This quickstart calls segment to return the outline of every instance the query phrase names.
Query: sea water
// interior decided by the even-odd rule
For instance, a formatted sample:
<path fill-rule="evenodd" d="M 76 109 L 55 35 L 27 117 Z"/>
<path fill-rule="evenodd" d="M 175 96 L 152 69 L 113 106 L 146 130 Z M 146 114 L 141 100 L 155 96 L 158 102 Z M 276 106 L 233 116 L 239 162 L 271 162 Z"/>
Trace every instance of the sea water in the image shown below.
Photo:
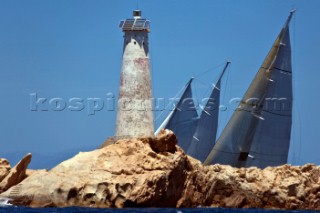
<path fill-rule="evenodd" d="M 239 213 L 297 213 L 305 213 L 320 212 L 320 211 L 292 210 L 276 210 L 254 209 L 240 209 L 218 208 L 190 208 L 186 209 L 164 208 L 137 208 L 115 209 L 106 209 L 84 208 L 77 207 L 59 208 L 37 208 L 15 207 L 0 207 L 0 213 L 21 213 L 19 212 L 26 213 L 40 213 L 44 212 L 53 213 L 96 213 L 94 212 L 101 213 L 136 213 L 134 212 L 141 213 L 153 213 L 157 212 L 168 213 Z"/>

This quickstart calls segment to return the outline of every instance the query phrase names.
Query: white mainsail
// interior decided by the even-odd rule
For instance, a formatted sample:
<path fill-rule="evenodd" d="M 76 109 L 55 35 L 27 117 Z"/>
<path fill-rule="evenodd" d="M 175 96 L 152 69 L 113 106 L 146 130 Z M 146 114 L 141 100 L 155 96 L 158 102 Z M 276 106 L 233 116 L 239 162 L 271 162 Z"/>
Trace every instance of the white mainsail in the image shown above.
<path fill-rule="evenodd" d="M 243 167 L 256 166 L 262 168 L 269 166 L 281 165 L 286 163 L 289 148 L 292 120 L 292 83 L 291 52 L 289 33 L 289 24 L 294 12 L 292 10 L 286 22 L 269 53 L 239 105 L 204 163 L 206 165 L 217 163 L 230 165 L 236 167 Z M 286 104 L 278 111 L 274 111 L 274 107 L 270 106 L 271 100 L 283 100 Z"/>

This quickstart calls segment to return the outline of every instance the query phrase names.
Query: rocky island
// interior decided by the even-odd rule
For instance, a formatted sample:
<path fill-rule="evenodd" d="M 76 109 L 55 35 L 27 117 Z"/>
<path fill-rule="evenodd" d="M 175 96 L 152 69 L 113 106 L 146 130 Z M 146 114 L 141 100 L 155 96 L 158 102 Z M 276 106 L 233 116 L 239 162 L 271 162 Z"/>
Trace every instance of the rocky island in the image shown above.
<path fill-rule="evenodd" d="M 4 159 L 0 159 L 0 197 L 10 198 L 12 204 L 34 207 L 55 207 L 80 206 L 106 208 L 113 207 L 119 208 L 128 207 L 196 207 L 200 206 L 207 207 L 261 208 L 296 209 L 320 209 L 320 167 L 310 164 L 302 166 L 295 166 L 285 165 L 277 167 L 268 167 L 262 170 L 254 167 L 250 168 L 235 168 L 218 164 L 209 166 L 204 166 L 198 161 L 185 154 L 177 144 L 176 136 L 170 130 L 163 130 L 157 138 L 147 138 L 125 139 L 119 140 L 112 144 L 90 152 L 83 152 L 61 163 L 49 171 L 45 170 L 30 171 L 26 169 L 31 159 L 31 154 L 26 155 L 15 167 L 10 168 L 9 162 Z"/>

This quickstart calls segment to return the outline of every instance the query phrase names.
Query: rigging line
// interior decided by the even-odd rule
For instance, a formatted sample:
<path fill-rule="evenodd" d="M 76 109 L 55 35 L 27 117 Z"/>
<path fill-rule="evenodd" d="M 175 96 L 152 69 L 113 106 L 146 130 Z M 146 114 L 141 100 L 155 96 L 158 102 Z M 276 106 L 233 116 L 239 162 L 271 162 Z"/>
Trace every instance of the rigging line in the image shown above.
<path fill-rule="evenodd" d="M 205 86 L 206 88 L 204 92 L 203 90 L 202 96 L 199 98 L 209 98 L 213 91 L 213 90 L 217 88 L 216 85 L 216 84 L 211 83 L 209 87 L 208 84 L 209 83 L 206 83 L 198 79 L 195 79 L 197 83 L 199 83 Z M 209 100 L 207 100 L 207 102 L 202 105 L 202 100 L 204 99 L 198 100 L 199 96 L 197 96 L 197 89 L 195 89 L 195 93 L 196 99 L 198 103 L 197 106 L 199 106 L 201 111 L 203 111 L 204 108 Z M 201 115 L 203 113 L 200 113 L 200 117 Z M 219 90 L 221 89 L 219 88 L 218 88 Z"/>
<path fill-rule="evenodd" d="M 207 88 L 204 92 L 202 96 L 201 96 L 202 98 L 205 97 L 205 98 L 211 96 L 209 95 L 211 94 L 207 95 L 209 92 L 207 91 L 210 91 L 212 87 L 212 84 L 211 87 L 208 87 L 207 84 L 202 83 L 204 82 L 199 81 L 199 79 L 196 79 L 196 81 L 206 86 Z M 204 104 L 204 106 L 202 106 L 202 100 L 200 102 L 198 101 L 199 104 L 197 105 L 199 106 L 202 111 L 203 109 L 201 108 L 206 106 L 205 105 L 207 104 Z M 197 96 L 196 99 L 198 98 Z M 201 116 L 201 113 L 200 114 Z"/>
<path fill-rule="evenodd" d="M 296 143 L 297 141 L 295 137 L 296 136 L 296 132 L 294 127 L 296 124 L 296 120 L 295 116 L 293 116 L 292 119 L 293 124 L 292 125 L 293 128 L 292 129 L 291 135 L 292 135 L 291 141 L 292 145 L 292 149 L 291 164 L 293 164 L 294 165 L 296 161 Z M 297 109 L 296 111 L 296 107 L 294 104 L 293 109 L 293 114 L 296 115 L 297 113 L 296 114 Z M 290 147 L 289 148 L 290 150 Z"/>
<path fill-rule="evenodd" d="M 199 87 L 194 87 L 195 95 L 195 97 L 197 101 L 197 106 L 199 106 L 201 111 L 203 110 L 202 107 L 205 107 L 206 103 L 202 106 L 202 100 L 197 99 L 200 98 L 208 97 L 212 94 L 207 91 L 212 91 L 216 88 L 216 84 L 211 83 L 209 87 L 208 84 L 209 83 L 206 83 L 201 80 L 198 79 L 200 78 L 194 78 L 195 81 L 196 79 L 196 83 L 199 83 L 207 88 L 208 89 L 204 89 L 206 90 L 202 92 L 202 96 L 200 97 L 198 96 L 198 92 L 197 88 Z M 214 79 L 218 79 L 216 82 L 219 81 L 219 75 L 220 77 L 221 75 L 222 74 L 218 75 L 218 73 L 214 78 Z M 197 75 L 198 76 L 200 75 L 208 72 L 208 70 L 206 71 Z M 217 68 L 214 69 L 213 71 L 220 67 L 222 65 L 216 66 Z M 200 117 L 201 115 L 203 113 L 200 113 Z M 210 71 L 212 70 L 209 70 Z"/>
<path fill-rule="evenodd" d="M 197 101 L 194 103 L 196 108 L 197 110 L 199 105 L 198 103 L 200 102 L 198 100 L 197 89 L 194 87 L 193 86 L 195 97 L 194 101 Z M 197 80 L 198 80 L 198 79 L 197 78 Z M 191 86 L 192 86 L 192 85 L 191 84 Z"/>
<path fill-rule="evenodd" d="M 225 80 L 225 88 L 227 88 L 228 84 L 229 77 L 231 66 L 231 65 L 230 63 L 227 71 L 227 74 Z M 225 102 L 225 98 L 227 91 L 227 89 L 225 89 L 223 93 L 222 100 L 221 100 L 220 104 Z M 221 124 L 221 119 L 222 119 L 220 115 L 218 118 L 219 119 L 218 124 L 218 125 Z M 225 123 L 226 123 L 227 117 L 225 117 L 224 122 Z"/>
<path fill-rule="evenodd" d="M 296 160 L 300 161 L 301 145 L 301 138 L 298 139 L 298 144 L 297 144 L 297 137 L 301 136 L 301 131 L 298 131 L 297 133 L 296 129 L 301 130 L 298 128 L 301 128 L 300 121 L 301 123 L 300 116 L 298 106 L 296 101 L 294 101 L 294 114 L 297 115 L 298 119 L 298 123 L 299 127 L 297 128 L 293 128 L 293 161 L 297 161 Z M 293 63 L 292 61 L 293 66 L 293 70 L 297 70 L 295 69 L 296 65 L 296 53 L 295 49 L 296 37 L 296 14 L 293 18 L 293 42 L 292 55 Z M 293 85 L 293 96 L 294 94 L 293 100 L 295 100 L 296 90 L 296 74 L 292 75 L 294 87 Z M 296 119 L 294 115 L 293 118 L 294 124 L 296 127 L 297 123 L 297 117 Z M 299 148 L 298 151 L 298 158 L 296 155 L 296 146 L 298 145 Z"/>
<path fill-rule="evenodd" d="M 301 121 L 301 116 L 300 111 L 298 105 L 299 104 L 296 104 L 297 108 L 298 118 L 299 129 L 298 127 L 299 138 L 299 142 L 298 140 L 299 145 L 299 149 L 298 156 L 299 161 L 301 160 L 301 156 L 302 146 L 302 138 Z M 293 40 L 293 66 L 296 71 L 296 15 L 294 16 L 293 27 L 293 35 L 294 33 Z M 296 87 L 294 87 L 294 94 L 296 94 Z M 293 78 L 296 79 L 296 77 Z M 297 103 L 296 101 L 295 103 Z"/>
<path fill-rule="evenodd" d="M 202 94 L 201 98 L 206 98 L 208 97 L 209 98 L 212 92 L 215 89 L 216 85 L 214 84 L 210 84 L 210 86 L 207 85 L 209 84 L 202 81 L 197 78 L 198 79 L 193 79 L 198 83 L 196 84 L 200 84 L 206 87 L 205 91 Z M 197 91 L 197 87 L 194 89 L 195 93 L 196 99 L 198 103 L 197 106 L 199 106 L 201 111 L 203 111 L 203 109 L 206 105 L 208 103 L 203 104 L 203 107 L 202 105 L 202 101 L 204 99 L 201 99 L 199 102 L 198 100 Z M 201 112 L 199 116 L 201 116 L 202 113 Z M 210 92 L 211 90 L 211 93 Z"/>
<path fill-rule="evenodd" d="M 301 161 L 301 157 L 302 145 L 301 141 L 302 139 L 301 121 L 301 116 L 299 108 L 296 103 L 297 112 L 298 116 L 298 124 L 299 126 L 298 131 L 299 129 L 298 134 L 299 132 L 298 136 L 299 142 L 298 146 L 299 144 L 298 157 L 299 161 Z"/>
<path fill-rule="evenodd" d="M 218 65 L 217 65 L 206 70 L 205 71 L 194 76 L 195 78 L 199 78 L 198 77 L 203 75 L 209 72 L 213 71 L 218 68 L 225 64 L 226 63 L 222 63 Z"/>
<path fill-rule="evenodd" d="M 164 110 L 162 110 L 160 114 L 155 118 L 155 121 L 157 121 L 163 113 L 167 110 L 169 106 L 171 106 L 172 103 L 174 103 L 175 99 L 183 92 L 181 91 L 185 91 L 183 90 L 188 86 L 186 85 L 182 87 L 175 96 L 176 97 L 173 97 L 172 101 L 171 100 L 167 106 L 166 106 Z"/>
<path fill-rule="evenodd" d="M 212 83 L 211 83 L 209 87 L 208 84 L 210 83 L 207 83 L 201 80 L 199 80 L 199 78 L 194 79 L 203 85 L 204 86 L 208 88 L 203 92 L 203 93 L 201 97 L 211 96 L 210 95 L 211 94 L 207 92 L 210 90 L 214 90 L 212 89 L 216 88 L 216 84 Z M 215 74 L 217 75 L 212 79 L 218 79 L 213 81 L 217 83 L 222 76 L 222 75 L 220 72 L 219 74 Z M 214 71 L 213 69 L 212 71 Z M 219 87 L 218 89 L 220 89 Z M 208 93 L 209 95 L 207 95 Z M 215 88 L 212 88 L 213 87 Z"/>
<path fill-rule="evenodd" d="M 208 83 L 205 82 L 199 79 L 195 78 L 194 81 L 196 81 L 203 86 L 208 87 Z"/>
<path fill-rule="evenodd" d="M 207 88 L 203 94 L 204 95 L 202 97 L 206 96 L 207 93 L 208 95 L 208 91 L 212 88 L 212 84 L 211 83 L 209 87 L 208 85 L 209 84 L 198 79 L 193 79 L 198 83 L 196 84 L 201 84 L 201 85 L 206 87 Z"/>
<path fill-rule="evenodd" d="M 196 75 L 195 74 L 194 80 L 197 80 L 197 81 L 202 83 L 207 86 L 208 85 L 200 81 L 199 80 L 200 79 L 195 79 L 198 77 L 204 74 L 214 70 L 220 67 L 226 63 L 222 63 L 220 64 L 215 66 L 209 69 L 208 69 L 205 71 Z M 158 121 L 158 120 L 168 108 L 168 106 L 172 106 L 171 105 L 174 101 L 175 100 L 171 101 L 159 115 L 154 119 L 154 123 Z M 173 99 L 176 99 L 181 92 L 187 87 L 185 85 L 177 94 Z M 194 90 L 195 92 L 196 100 L 198 103 L 197 99 L 198 101 L 197 97 L 198 99 L 197 95 L 197 91 L 195 90 Z M 195 103 L 196 106 L 199 104 Z"/>

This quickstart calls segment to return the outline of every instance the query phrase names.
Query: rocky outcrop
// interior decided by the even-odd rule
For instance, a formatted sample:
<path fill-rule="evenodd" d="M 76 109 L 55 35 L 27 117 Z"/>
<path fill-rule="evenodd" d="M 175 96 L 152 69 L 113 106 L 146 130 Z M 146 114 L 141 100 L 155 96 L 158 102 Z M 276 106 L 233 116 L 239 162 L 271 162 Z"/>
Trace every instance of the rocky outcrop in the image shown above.
<path fill-rule="evenodd" d="M 17 165 L 13 167 L 10 171 L 4 178 L 0 183 L 0 193 L 4 191 L 5 191 L 11 187 L 16 185 L 26 178 L 27 177 L 26 173 L 27 167 L 29 164 L 31 160 L 31 155 L 29 152 L 23 159 L 17 163 Z"/>
<path fill-rule="evenodd" d="M 14 199 L 13 203 L 28 205 L 34 207 L 59 206 L 73 206 L 114 207 L 157 206 L 166 207 L 175 206 L 178 201 L 181 197 L 184 187 L 182 183 L 187 179 L 188 158 L 182 150 L 171 144 L 176 144 L 176 136 L 171 132 L 166 132 L 158 138 L 124 139 L 119 141 L 104 148 L 90 152 L 80 153 L 74 157 L 68 160 L 63 162 L 48 172 L 37 173 L 24 180 L 22 183 L 0 195 Z M 173 147 L 179 150 L 174 152 Z M 159 145 L 160 139 L 163 144 Z M 167 146 L 168 151 L 164 150 Z"/>
<path fill-rule="evenodd" d="M 245 208 L 268 208 L 291 209 L 320 209 L 320 182 L 319 177 L 320 171 L 320 167 L 310 164 L 303 166 L 293 166 L 285 165 L 277 167 L 269 167 L 263 170 L 256 168 L 234 168 L 229 166 L 215 165 L 203 167 L 201 165 L 193 164 L 196 165 L 191 172 L 185 185 L 185 189 L 182 198 L 177 205 L 181 207 L 188 206 L 194 207 L 199 205 L 206 206 L 224 207 Z"/>
<path fill-rule="evenodd" d="M 8 175 L 11 168 L 8 160 L 1 158 L 0 159 L 0 182 Z"/>
<path fill-rule="evenodd" d="M 263 170 L 256 168 L 235 168 L 219 165 L 203 166 L 199 161 L 187 156 L 176 144 L 176 138 L 171 131 L 162 131 L 157 138 L 123 139 L 100 149 L 89 152 L 81 153 L 70 159 L 63 162 L 51 170 L 36 172 L 19 184 L 11 188 L 0 195 L 12 198 L 14 204 L 25 205 L 33 207 L 54 207 L 77 206 L 106 207 L 193 207 L 201 206 L 247 208 L 312 209 L 320 209 L 320 167 L 309 164 L 301 167 L 285 165 L 278 167 L 269 167 Z"/>

